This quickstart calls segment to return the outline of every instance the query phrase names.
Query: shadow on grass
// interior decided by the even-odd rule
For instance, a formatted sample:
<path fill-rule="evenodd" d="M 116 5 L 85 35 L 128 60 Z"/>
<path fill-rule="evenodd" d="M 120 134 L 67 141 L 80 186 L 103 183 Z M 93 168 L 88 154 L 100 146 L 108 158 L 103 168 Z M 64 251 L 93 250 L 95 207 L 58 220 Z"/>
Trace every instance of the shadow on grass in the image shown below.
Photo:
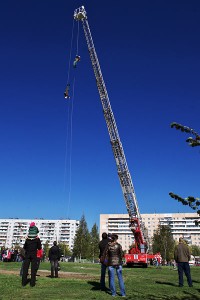
<path fill-rule="evenodd" d="M 105 293 L 111 295 L 111 292 L 109 288 L 105 288 L 105 290 L 101 290 L 100 285 L 100 283 L 98 282 L 92 281 L 88 281 L 88 285 L 89 284 L 93 286 L 91 289 L 92 290 L 96 290 L 94 291 L 98 290 L 102 292 L 103 293 Z M 133 299 L 132 296 L 127 296 L 126 299 L 128 300 L 128 299 L 132 300 Z M 115 296 L 121 296 L 121 294 L 117 292 L 117 295 Z"/>
<path fill-rule="evenodd" d="M 150 295 L 148 295 L 146 296 L 148 297 L 143 299 L 154 300 L 159 299 L 159 300 L 163 299 L 164 300 L 198 300 L 200 299 L 199 296 L 188 293 L 184 293 L 187 295 L 182 296 L 175 297 L 177 296 L 171 296 L 163 295 L 162 298 L 159 294 L 159 296 L 148 294 Z M 132 299 L 134 298 L 129 298 Z"/>
<path fill-rule="evenodd" d="M 95 281 L 88 281 L 88 284 L 92 285 L 91 291 L 92 290 L 101 290 L 100 283 Z"/>
<path fill-rule="evenodd" d="M 98 291 L 97 290 L 107 293 L 111 294 L 110 293 L 110 289 L 109 288 L 105 288 L 105 290 L 101 290 L 101 287 L 99 282 L 93 281 L 88 281 L 88 284 L 92 285 L 91 291 L 92 290 Z"/>
<path fill-rule="evenodd" d="M 195 295 L 190 293 L 186 291 L 184 291 L 184 293 L 185 295 L 181 297 L 171 296 L 168 297 L 166 296 L 165 295 L 163 299 L 170 300 L 200 300 L 200 296 Z M 160 284 L 162 284 L 172 286 L 178 287 L 177 285 L 170 282 L 155 281 L 155 283 Z M 152 298 L 156 296 L 150 295 L 149 294 L 149 299 L 155 299 L 157 298 Z M 192 282 L 198 283 L 198 281 L 194 281 Z M 197 289 L 198 292 L 200 292 L 200 289 Z M 181 289 L 182 291 L 182 288 Z"/>
<path fill-rule="evenodd" d="M 192 280 L 193 283 L 200 283 L 200 281 Z"/>
<path fill-rule="evenodd" d="M 199 296 L 186 292 L 184 292 L 185 295 L 180 298 L 172 298 L 172 300 L 180 299 L 183 300 L 199 300 L 200 298 Z"/>
<path fill-rule="evenodd" d="M 178 285 L 170 282 L 156 281 L 155 282 L 156 284 L 160 284 L 173 286 L 177 286 Z"/>

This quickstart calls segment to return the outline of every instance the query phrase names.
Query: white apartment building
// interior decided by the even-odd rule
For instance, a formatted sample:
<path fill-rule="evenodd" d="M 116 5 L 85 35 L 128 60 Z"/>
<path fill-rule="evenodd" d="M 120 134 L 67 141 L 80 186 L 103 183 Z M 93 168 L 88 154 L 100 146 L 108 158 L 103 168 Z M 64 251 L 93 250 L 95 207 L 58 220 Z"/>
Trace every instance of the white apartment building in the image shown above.
<path fill-rule="evenodd" d="M 169 225 L 172 231 L 173 237 L 176 241 L 181 236 L 188 240 L 189 243 L 195 245 L 200 246 L 200 227 L 195 226 L 194 221 L 198 219 L 198 213 L 169 213 L 167 214 L 141 214 L 142 221 L 147 229 L 148 235 L 149 240 L 151 241 L 152 237 L 159 224 L 162 225 Z M 134 241 L 134 237 L 132 232 L 129 227 L 129 218 L 128 214 L 100 214 L 100 240 L 103 232 L 115 233 L 118 234 L 119 240 L 118 240 L 124 250 L 128 251 L 130 247 Z"/>
<path fill-rule="evenodd" d="M 6 248 L 10 248 L 16 244 L 23 246 L 28 233 L 29 226 L 32 221 L 34 221 L 39 230 L 39 236 L 41 240 L 42 246 L 48 241 L 50 246 L 55 241 L 65 243 L 68 245 L 71 250 L 73 249 L 75 233 L 79 225 L 79 221 L 75 220 L 50 220 L 38 219 L 34 220 L 26 219 L 0 219 L 0 247 L 5 246 Z"/>
<path fill-rule="evenodd" d="M 180 236 L 183 236 L 189 243 L 190 244 L 200 246 L 200 227 L 196 226 L 195 227 L 195 222 L 199 217 L 197 213 L 170 213 L 166 214 L 142 214 L 141 216 L 146 228 L 147 228 L 149 237 L 152 238 L 154 232 L 160 223 L 160 225 L 166 225 L 170 226 L 173 236 L 173 237 L 177 242 Z"/>

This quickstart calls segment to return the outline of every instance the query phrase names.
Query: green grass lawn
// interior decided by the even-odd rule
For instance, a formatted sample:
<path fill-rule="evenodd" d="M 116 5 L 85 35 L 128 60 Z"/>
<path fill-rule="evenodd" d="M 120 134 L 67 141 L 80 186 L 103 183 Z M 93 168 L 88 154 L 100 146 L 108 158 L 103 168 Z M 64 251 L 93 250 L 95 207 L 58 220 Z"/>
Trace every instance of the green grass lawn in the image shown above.
<path fill-rule="evenodd" d="M 19 272 L 22 263 L 4 263 L 0 262 L 0 300 L 9 299 L 22 299 L 46 300 L 50 299 L 59 300 L 71 300 L 75 299 L 79 300 L 92 299 L 103 300 L 112 299 L 110 294 L 99 290 L 100 286 L 99 285 L 100 265 L 98 264 L 87 263 L 83 264 L 77 263 L 61 263 L 61 272 L 73 272 L 69 277 L 53 279 L 45 276 L 38 276 L 37 279 L 36 286 L 32 288 L 28 285 L 25 287 L 21 287 L 21 280 Z M 200 299 L 200 267 L 191 267 L 191 271 L 194 287 L 189 289 L 185 278 L 185 285 L 182 289 L 178 287 L 178 276 L 177 271 L 173 270 L 168 267 L 162 267 L 162 269 L 158 269 L 151 267 L 146 269 L 140 268 L 125 268 L 124 266 L 123 273 L 127 295 L 126 299 L 145 300 L 156 300 L 160 299 L 165 300 L 176 300 L 180 299 L 189 300 L 189 299 L 193 300 Z M 50 275 L 50 263 L 41 263 L 40 270 L 48 270 Z M 2 274 L 3 270 L 17 271 L 17 274 Z M 117 291 L 119 292 L 118 284 L 116 281 Z M 120 299 L 120 296 L 116 297 Z"/>

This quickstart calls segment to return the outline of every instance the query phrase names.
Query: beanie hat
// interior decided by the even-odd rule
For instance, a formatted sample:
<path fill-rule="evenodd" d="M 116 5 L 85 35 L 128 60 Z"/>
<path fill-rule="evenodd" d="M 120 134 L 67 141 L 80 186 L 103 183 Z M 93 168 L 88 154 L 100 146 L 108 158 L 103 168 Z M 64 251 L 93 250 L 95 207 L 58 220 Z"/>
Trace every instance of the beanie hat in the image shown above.
<path fill-rule="evenodd" d="M 30 224 L 30 228 L 31 227 L 35 226 L 35 222 L 31 222 Z"/>

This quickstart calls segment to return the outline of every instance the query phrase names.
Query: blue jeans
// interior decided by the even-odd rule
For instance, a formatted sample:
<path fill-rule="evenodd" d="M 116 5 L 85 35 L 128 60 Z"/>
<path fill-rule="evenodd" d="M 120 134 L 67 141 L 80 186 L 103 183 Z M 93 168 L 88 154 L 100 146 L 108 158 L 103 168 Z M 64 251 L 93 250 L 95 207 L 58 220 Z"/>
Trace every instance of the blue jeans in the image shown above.
<path fill-rule="evenodd" d="M 101 263 L 101 273 L 100 284 L 100 288 L 103 290 L 106 288 L 105 283 L 106 270 L 107 266 Z"/>
<path fill-rule="evenodd" d="M 190 271 L 190 267 L 188 262 L 178 262 L 178 268 L 179 282 L 179 286 L 183 286 L 183 272 L 184 272 L 187 279 L 188 285 L 191 286 L 192 286 L 192 281 Z"/>
<path fill-rule="evenodd" d="M 122 274 L 122 266 L 120 265 L 118 266 L 110 266 L 108 267 L 109 271 L 109 280 L 111 293 L 114 297 L 116 295 L 115 280 L 115 269 L 117 274 L 118 280 L 118 281 L 120 289 L 121 296 L 125 296 L 125 288 L 123 279 Z"/>

